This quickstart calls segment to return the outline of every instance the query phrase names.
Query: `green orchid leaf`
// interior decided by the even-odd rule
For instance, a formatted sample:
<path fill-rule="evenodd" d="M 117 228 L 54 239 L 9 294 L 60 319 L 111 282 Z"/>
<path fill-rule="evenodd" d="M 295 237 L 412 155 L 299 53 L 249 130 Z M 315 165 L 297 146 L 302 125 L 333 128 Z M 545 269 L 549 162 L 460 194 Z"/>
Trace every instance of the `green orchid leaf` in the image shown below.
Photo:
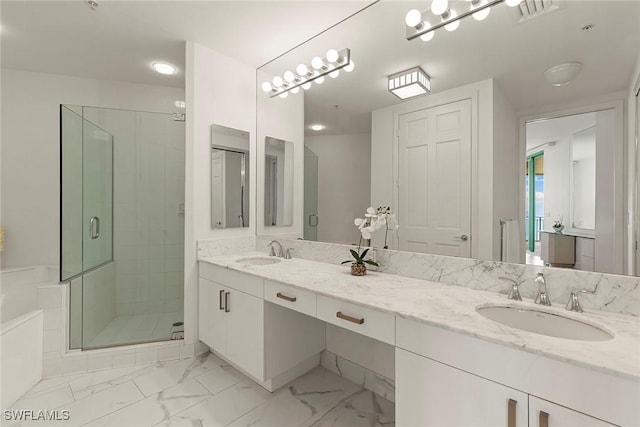
<path fill-rule="evenodd" d="M 360 256 L 362 258 L 364 258 L 368 252 L 369 250 L 369 248 L 368 248 L 364 250 Z"/>
<path fill-rule="evenodd" d="M 356 260 L 360 260 L 361 258 L 360 256 L 355 250 L 351 249 L 350 251 L 352 255 Z"/>
<path fill-rule="evenodd" d="M 378 263 L 371 260 L 364 260 L 365 263 L 376 266 L 380 266 L 379 265 Z"/>
<path fill-rule="evenodd" d="M 348 260 L 341 262 L 341 264 L 352 263 L 353 263 L 353 260 Z"/>

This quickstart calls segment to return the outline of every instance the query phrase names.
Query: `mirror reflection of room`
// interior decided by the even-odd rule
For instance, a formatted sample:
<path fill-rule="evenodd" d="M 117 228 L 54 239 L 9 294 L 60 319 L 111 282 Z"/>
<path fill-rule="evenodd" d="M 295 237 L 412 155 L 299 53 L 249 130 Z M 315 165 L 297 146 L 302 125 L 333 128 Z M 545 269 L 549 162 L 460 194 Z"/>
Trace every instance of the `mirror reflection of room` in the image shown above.
<path fill-rule="evenodd" d="M 288 226 L 292 224 L 293 218 L 293 183 L 294 145 L 292 142 L 270 137 L 265 137 L 265 191 L 264 195 L 265 199 L 264 225 L 268 226 Z"/>
<path fill-rule="evenodd" d="M 614 111 L 608 110 L 597 111 L 529 122 L 526 126 L 527 150 L 525 188 L 526 199 L 525 208 L 526 264 L 546 265 L 592 271 L 613 268 L 616 262 L 614 253 L 608 249 L 611 242 L 610 226 L 614 221 L 615 192 L 608 191 L 607 183 L 614 181 L 614 159 L 610 154 L 614 138 Z"/>
<path fill-rule="evenodd" d="M 211 228 L 218 229 L 244 227 L 249 227 L 249 185 L 250 181 L 249 172 L 249 133 L 244 131 L 217 125 L 211 125 Z"/>

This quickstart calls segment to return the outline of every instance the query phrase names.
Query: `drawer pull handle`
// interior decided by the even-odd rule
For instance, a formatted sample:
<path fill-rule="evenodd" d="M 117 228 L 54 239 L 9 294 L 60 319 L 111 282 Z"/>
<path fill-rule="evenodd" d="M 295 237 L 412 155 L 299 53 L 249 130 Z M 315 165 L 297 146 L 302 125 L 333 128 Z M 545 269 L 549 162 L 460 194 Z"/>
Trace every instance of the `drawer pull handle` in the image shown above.
<path fill-rule="evenodd" d="M 339 311 L 339 312 L 336 313 L 336 317 L 340 318 L 347 321 L 358 324 L 363 324 L 364 322 L 364 318 L 357 318 L 347 315 L 346 315 Z"/>
<path fill-rule="evenodd" d="M 290 302 L 296 302 L 297 298 L 295 297 L 290 297 L 278 292 L 276 295 L 276 297 Z"/>
<path fill-rule="evenodd" d="M 224 297 L 224 303 L 225 305 L 224 310 L 226 313 L 230 312 L 229 305 L 229 298 L 230 292 L 225 292 Z"/>
<path fill-rule="evenodd" d="M 517 401 L 513 399 L 509 399 L 508 402 L 508 413 L 507 426 L 510 427 L 516 427 L 516 413 Z"/>
<path fill-rule="evenodd" d="M 220 310 L 224 310 L 224 306 L 223 297 L 225 291 L 224 290 L 220 290 L 219 293 L 219 308 Z"/>
<path fill-rule="evenodd" d="M 549 414 L 543 411 L 540 411 L 539 414 L 539 427 L 548 427 L 549 425 Z"/>

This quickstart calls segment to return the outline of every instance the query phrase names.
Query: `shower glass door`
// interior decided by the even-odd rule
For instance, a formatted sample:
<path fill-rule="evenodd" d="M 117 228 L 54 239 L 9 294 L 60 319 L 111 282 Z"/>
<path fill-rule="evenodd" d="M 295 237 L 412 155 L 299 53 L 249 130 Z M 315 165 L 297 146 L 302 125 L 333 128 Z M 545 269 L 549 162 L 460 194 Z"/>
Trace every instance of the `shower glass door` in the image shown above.
<path fill-rule="evenodd" d="M 175 339 L 183 337 L 184 207 L 184 174 L 185 152 L 184 122 L 174 120 L 172 114 L 90 107 L 61 106 L 61 207 L 61 281 L 69 282 L 69 342 L 72 349 L 92 349 Z"/>
<path fill-rule="evenodd" d="M 304 158 L 304 225 L 303 236 L 305 240 L 318 241 L 318 233 L 317 228 L 319 220 L 318 213 L 318 157 L 310 148 L 305 147 Z"/>

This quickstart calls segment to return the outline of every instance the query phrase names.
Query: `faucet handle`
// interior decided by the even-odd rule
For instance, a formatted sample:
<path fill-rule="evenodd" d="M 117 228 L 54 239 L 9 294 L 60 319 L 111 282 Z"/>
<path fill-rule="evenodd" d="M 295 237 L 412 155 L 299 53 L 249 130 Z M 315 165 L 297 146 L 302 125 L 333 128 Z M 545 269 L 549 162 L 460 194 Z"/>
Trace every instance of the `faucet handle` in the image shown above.
<path fill-rule="evenodd" d="M 270 245 L 270 251 L 269 256 L 276 256 L 275 250 L 273 246 L 274 245 Z"/>
<path fill-rule="evenodd" d="M 291 251 L 290 253 L 291 249 L 289 248 L 287 248 L 284 255 L 284 259 L 291 259 Z"/>
<path fill-rule="evenodd" d="M 578 297 L 579 293 L 596 294 L 596 290 L 589 290 L 585 289 L 579 290 L 573 289 L 570 294 L 569 300 L 565 307 L 568 310 L 578 312 L 584 312 L 580 304 Z"/>
<path fill-rule="evenodd" d="M 522 301 L 521 294 L 520 296 L 519 289 L 519 285 L 517 282 L 513 282 L 512 287 L 507 296 L 508 299 L 519 301 Z"/>

